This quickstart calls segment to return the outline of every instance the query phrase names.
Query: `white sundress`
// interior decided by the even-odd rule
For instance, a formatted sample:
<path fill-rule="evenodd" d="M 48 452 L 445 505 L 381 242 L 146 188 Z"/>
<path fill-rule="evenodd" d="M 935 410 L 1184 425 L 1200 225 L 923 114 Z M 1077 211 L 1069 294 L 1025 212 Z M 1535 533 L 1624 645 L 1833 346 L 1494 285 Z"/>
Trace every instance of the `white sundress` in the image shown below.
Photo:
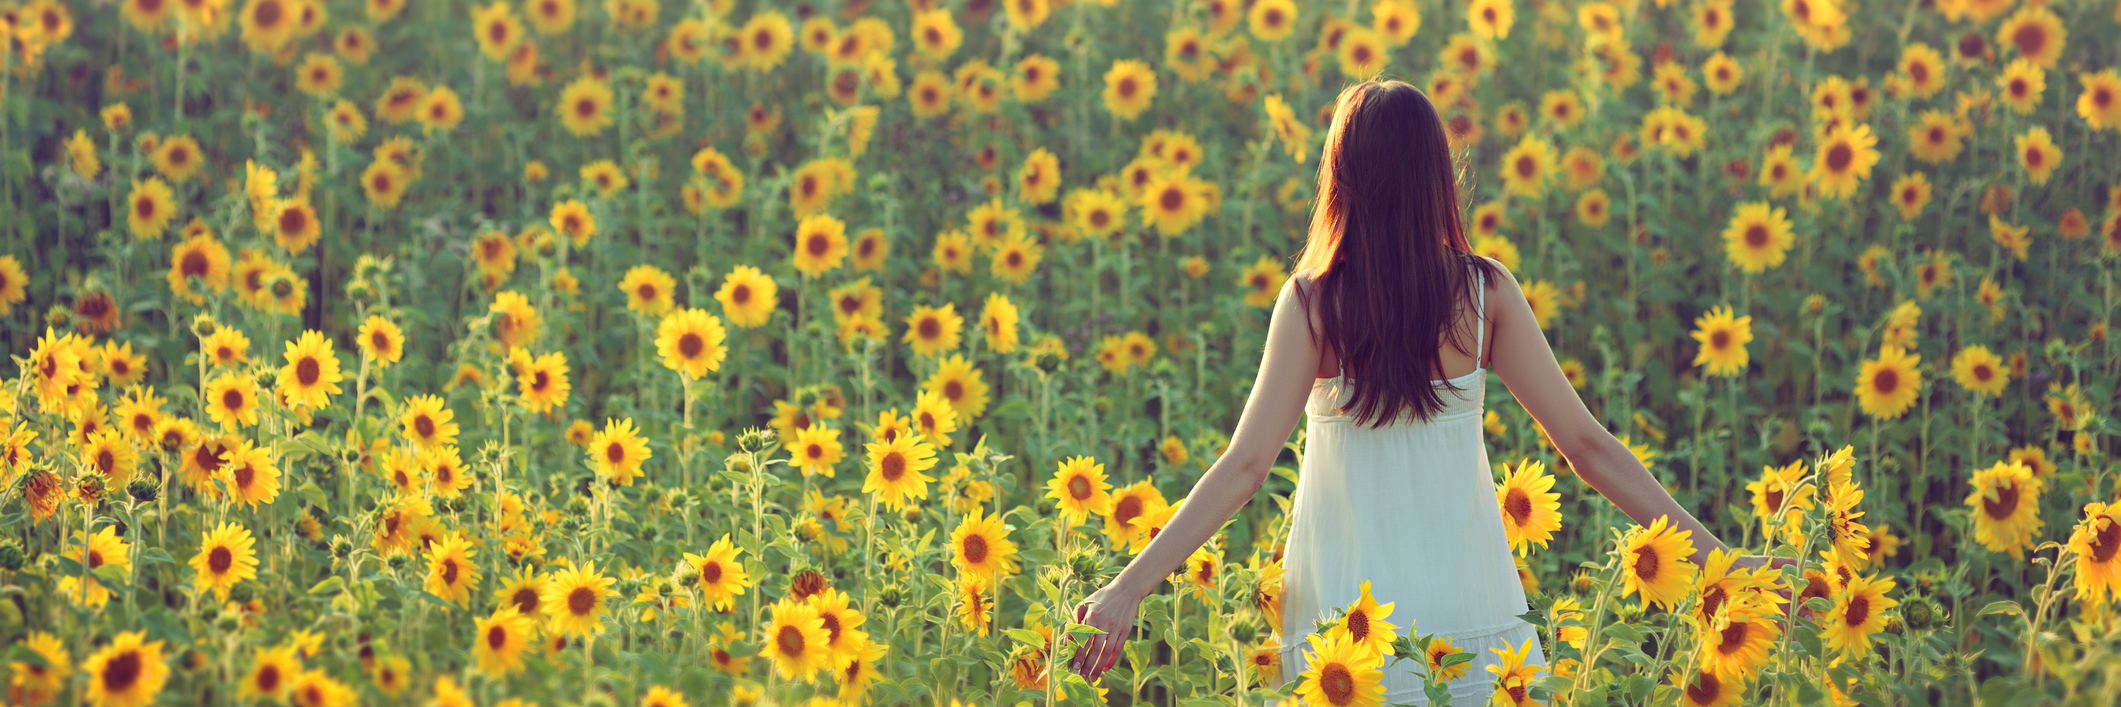
<path fill-rule="evenodd" d="M 1359 600 L 1361 583 L 1368 580 L 1375 601 L 1397 605 L 1387 619 L 1401 634 L 1438 634 L 1474 656 L 1465 675 L 1448 683 L 1453 705 L 1483 705 L 1494 689 L 1487 666 L 1500 664 L 1494 649 L 1513 650 L 1537 635 L 1537 627 L 1517 617 L 1529 610 L 1496 504 L 1496 486 L 1484 446 L 1483 401 L 1486 368 L 1435 383 L 1445 406 L 1428 420 L 1404 419 L 1373 428 L 1341 412 L 1353 395 L 1343 367 L 1341 375 L 1315 381 L 1307 402 L 1306 448 L 1290 516 L 1283 564 L 1282 680 L 1297 680 L 1305 669 L 1306 638 L 1320 622 Z M 1419 657 L 1387 667 L 1383 682 L 1386 704 L 1427 704 Z M 1483 285 L 1481 294 L 1475 360 L 1479 363 L 1485 330 Z M 1546 664 L 1536 639 L 1525 664 Z"/>

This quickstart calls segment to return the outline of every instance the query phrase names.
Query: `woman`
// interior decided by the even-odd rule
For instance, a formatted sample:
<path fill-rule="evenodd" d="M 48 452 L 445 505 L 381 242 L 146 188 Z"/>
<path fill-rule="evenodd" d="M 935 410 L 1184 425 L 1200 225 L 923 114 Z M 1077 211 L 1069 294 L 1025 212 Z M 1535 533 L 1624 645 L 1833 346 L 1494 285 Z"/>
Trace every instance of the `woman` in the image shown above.
<path fill-rule="evenodd" d="M 1465 676 L 1448 684 L 1455 701 L 1488 696 L 1495 648 L 1518 648 L 1537 636 L 1537 627 L 1517 617 L 1528 609 L 1504 531 L 1483 439 L 1482 403 L 1487 371 L 1492 370 L 1548 433 L 1578 475 L 1644 527 L 1663 516 L 1692 536 L 1696 564 L 1724 546 L 1669 495 L 1631 452 L 1594 419 L 1566 381 L 1514 277 L 1491 260 L 1472 255 L 1461 223 L 1453 162 L 1441 122 L 1426 96 L 1406 83 L 1372 81 L 1341 93 L 1319 169 L 1319 190 L 1307 243 L 1276 304 L 1255 385 L 1227 450 L 1202 477 L 1167 526 L 1119 575 L 1076 608 L 1077 621 L 1106 631 L 1085 641 L 1072 666 L 1091 679 L 1113 666 L 1141 601 L 1257 492 L 1301 414 L 1307 415 L 1307 448 L 1292 505 L 1284 559 L 1282 639 L 1284 681 L 1304 671 L 1303 639 L 1319 621 L 1356 602 L 1366 581 L 1378 603 L 1395 603 L 1393 623 L 1444 636 L 1475 656 Z M 1385 703 L 1426 702 L 1414 662 L 1401 662 L 1385 675 Z M 1545 664 L 1535 640 L 1527 664 Z M 1740 566 L 1759 566 L 1764 558 L 1748 557 Z"/>

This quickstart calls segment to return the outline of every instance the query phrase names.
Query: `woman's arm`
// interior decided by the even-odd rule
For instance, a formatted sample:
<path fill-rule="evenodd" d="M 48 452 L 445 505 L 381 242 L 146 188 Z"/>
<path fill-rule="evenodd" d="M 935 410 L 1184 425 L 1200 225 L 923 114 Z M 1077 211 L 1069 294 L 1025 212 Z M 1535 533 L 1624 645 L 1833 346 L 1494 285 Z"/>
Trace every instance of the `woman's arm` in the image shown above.
<path fill-rule="evenodd" d="M 1092 681 L 1115 663 L 1140 601 L 1210 538 L 1258 491 L 1299 419 L 1319 365 L 1320 351 L 1312 337 L 1307 309 L 1298 294 L 1298 278 L 1292 277 L 1283 287 L 1273 311 L 1266 346 L 1256 380 L 1228 448 L 1199 479 L 1169 523 L 1121 573 L 1077 607 L 1075 620 L 1106 632 L 1092 636 L 1077 653 L 1072 667 Z"/>
<path fill-rule="evenodd" d="M 1660 517 L 1667 517 L 1674 530 L 1689 531 L 1695 551 L 1691 559 L 1699 566 L 1710 553 L 1727 547 L 1675 501 L 1643 464 L 1591 415 L 1564 376 L 1516 280 L 1498 265 L 1496 269 L 1505 275 L 1500 281 L 1490 281 L 1489 316 L 1494 321 L 1490 364 L 1522 406 L 1541 425 L 1578 476 L 1622 510 L 1633 521 L 1646 527 Z"/>

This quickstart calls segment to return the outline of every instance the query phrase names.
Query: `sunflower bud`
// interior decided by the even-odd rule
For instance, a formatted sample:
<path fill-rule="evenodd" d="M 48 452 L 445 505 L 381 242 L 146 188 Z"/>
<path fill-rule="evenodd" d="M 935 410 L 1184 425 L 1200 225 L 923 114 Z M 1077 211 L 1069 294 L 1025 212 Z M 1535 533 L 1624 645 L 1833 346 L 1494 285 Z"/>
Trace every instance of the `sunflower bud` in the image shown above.
<path fill-rule="evenodd" d="M 19 570 L 25 564 L 26 558 L 24 550 L 18 542 L 12 538 L 0 539 L 0 569 L 11 572 Z"/>
<path fill-rule="evenodd" d="M 219 329 L 219 324 L 213 316 L 204 312 L 194 317 L 191 325 L 191 329 L 195 336 L 203 339 L 217 333 Z"/>
<path fill-rule="evenodd" d="M 402 570 L 407 563 L 407 556 L 403 554 L 397 554 L 390 557 L 387 563 L 392 571 Z"/>
<path fill-rule="evenodd" d="M 373 302 L 375 295 L 375 289 L 365 279 L 354 279 L 347 283 L 346 290 L 348 297 L 358 302 L 362 303 Z"/>
<path fill-rule="evenodd" d="M 73 315 L 71 309 L 61 305 L 56 304 L 47 310 L 46 319 L 49 326 L 59 329 L 71 328 Z"/>
<path fill-rule="evenodd" d="M 1258 638 L 1263 628 L 1257 618 L 1249 613 L 1239 615 L 1237 619 L 1231 622 L 1229 630 L 1232 638 L 1242 645 L 1250 645 Z"/>
<path fill-rule="evenodd" d="M 219 631 L 226 632 L 230 632 L 235 630 L 240 625 L 240 620 L 238 616 L 232 612 L 224 612 L 218 616 L 215 625 Z"/>
<path fill-rule="evenodd" d="M 127 487 L 127 493 L 135 500 L 142 503 L 153 503 L 158 496 L 159 488 L 155 483 L 144 479 L 139 479 L 131 482 Z"/>
<path fill-rule="evenodd" d="M 1070 575 L 1074 581 L 1088 585 L 1098 584 L 1103 578 L 1104 570 L 1103 564 L 1097 555 L 1088 551 L 1075 551 L 1067 559 L 1067 564 Z"/>
<path fill-rule="evenodd" d="M 883 588 L 878 597 L 879 604 L 887 608 L 896 608 L 903 604 L 906 599 L 904 589 L 894 583 Z"/>
<path fill-rule="evenodd" d="M 240 604 L 247 603 L 256 598 L 256 591 L 251 583 L 243 582 L 235 584 L 230 590 L 229 600 Z"/>

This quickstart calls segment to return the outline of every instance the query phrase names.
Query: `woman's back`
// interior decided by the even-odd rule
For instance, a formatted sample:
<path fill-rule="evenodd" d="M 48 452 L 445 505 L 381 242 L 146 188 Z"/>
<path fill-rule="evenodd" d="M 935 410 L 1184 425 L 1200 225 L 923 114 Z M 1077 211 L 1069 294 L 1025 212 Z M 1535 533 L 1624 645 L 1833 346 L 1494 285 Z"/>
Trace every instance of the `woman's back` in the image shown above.
<path fill-rule="evenodd" d="M 1495 501 L 1496 490 L 1484 445 L 1482 419 L 1487 369 L 1478 365 L 1488 338 L 1484 278 L 1476 277 L 1481 293 L 1468 295 L 1473 350 L 1457 351 L 1447 338 L 1439 357 L 1446 369 L 1453 353 L 1473 369 L 1461 375 L 1431 382 L 1443 404 L 1425 418 L 1409 415 L 1374 425 L 1363 424 L 1345 409 L 1360 383 L 1339 373 L 1315 380 L 1308 400 L 1305 455 L 1291 509 L 1284 562 L 1282 627 L 1284 677 L 1293 678 L 1305 669 L 1299 638 L 1359 599 L 1365 582 L 1376 602 L 1395 605 L 1387 620 L 1417 634 L 1438 634 L 1475 657 L 1464 677 L 1449 683 L 1454 700 L 1462 701 L 1487 694 L 1492 676 L 1482 668 L 1497 661 L 1493 649 L 1514 650 L 1536 635 L 1536 628 L 1517 617 L 1528 610 Z M 1386 672 L 1386 703 L 1422 702 L 1423 679 L 1416 664 L 1402 663 Z"/>

